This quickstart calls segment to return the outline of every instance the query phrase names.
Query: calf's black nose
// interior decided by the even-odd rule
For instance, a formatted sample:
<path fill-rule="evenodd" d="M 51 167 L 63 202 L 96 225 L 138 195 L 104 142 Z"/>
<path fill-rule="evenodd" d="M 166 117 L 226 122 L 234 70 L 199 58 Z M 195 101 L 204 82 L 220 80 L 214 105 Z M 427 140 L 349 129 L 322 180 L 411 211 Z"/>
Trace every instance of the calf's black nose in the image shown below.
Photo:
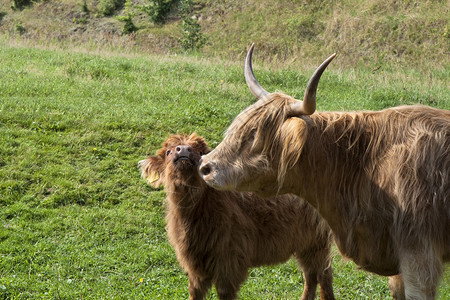
<path fill-rule="evenodd" d="M 176 153 L 180 156 L 189 156 L 189 155 L 192 151 L 192 147 L 187 145 L 179 145 L 181 146 L 177 146 L 175 150 L 176 150 Z"/>

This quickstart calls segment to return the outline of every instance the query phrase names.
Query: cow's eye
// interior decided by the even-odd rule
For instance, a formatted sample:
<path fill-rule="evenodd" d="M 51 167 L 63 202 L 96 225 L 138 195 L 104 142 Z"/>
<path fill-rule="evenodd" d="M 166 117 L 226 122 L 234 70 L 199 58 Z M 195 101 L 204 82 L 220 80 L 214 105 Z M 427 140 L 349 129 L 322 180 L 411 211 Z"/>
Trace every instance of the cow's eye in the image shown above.
<path fill-rule="evenodd" d="M 199 153 L 201 157 L 203 154 L 203 152 L 201 151 Z"/>
<path fill-rule="evenodd" d="M 171 150 L 167 150 L 166 154 L 167 156 L 171 154 L 172 151 Z"/>

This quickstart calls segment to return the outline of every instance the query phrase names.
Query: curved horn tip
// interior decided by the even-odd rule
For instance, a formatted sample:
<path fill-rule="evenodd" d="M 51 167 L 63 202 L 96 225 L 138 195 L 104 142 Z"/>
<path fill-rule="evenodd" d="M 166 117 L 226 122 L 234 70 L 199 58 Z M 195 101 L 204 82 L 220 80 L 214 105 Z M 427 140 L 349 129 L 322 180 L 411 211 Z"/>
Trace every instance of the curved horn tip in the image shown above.
<path fill-rule="evenodd" d="M 328 57 L 322 64 L 323 65 L 327 65 L 335 58 L 337 54 L 335 53 L 334 53 Z"/>
<path fill-rule="evenodd" d="M 245 60 L 244 73 L 246 82 L 251 92 L 257 99 L 261 99 L 265 97 L 269 94 L 264 88 L 262 88 L 256 79 L 253 73 L 251 59 L 252 61 L 252 55 L 254 47 L 254 43 L 253 42 L 249 49 Z"/>
<path fill-rule="evenodd" d="M 295 106 L 294 111 L 298 114 L 304 114 L 308 115 L 313 114 L 316 108 L 316 92 L 318 84 L 322 74 L 325 70 L 329 64 L 335 57 L 337 53 L 334 53 L 326 59 L 315 71 L 308 83 L 305 92 L 303 100 L 300 105 Z"/>
<path fill-rule="evenodd" d="M 249 64 L 251 68 L 251 59 L 254 48 L 254 43 L 252 43 L 247 52 L 246 58 L 245 60 L 245 64 L 247 65 Z"/>
<path fill-rule="evenodd" d="M 329 64 L 336 56 L 336 53 L 331 54 L 328 58 L 324 60 L 320 66 L 316 69 L 316 71 L 323 72 L 325 69 Z"/>

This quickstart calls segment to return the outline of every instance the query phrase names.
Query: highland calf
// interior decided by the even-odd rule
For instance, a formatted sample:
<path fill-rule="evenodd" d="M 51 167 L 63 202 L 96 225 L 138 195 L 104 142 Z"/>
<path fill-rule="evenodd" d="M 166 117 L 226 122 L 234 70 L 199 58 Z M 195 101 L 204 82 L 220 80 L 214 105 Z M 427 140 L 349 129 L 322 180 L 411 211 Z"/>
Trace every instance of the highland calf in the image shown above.
<path fill-rule="evenodd" d="M 156 154 L 140 162 L 142 176 L 154 187 L 164 185 L 167 197 L 167 230 L 170 243 L 174 248 L 179 263 L 188 274 L 190 299 L 203 299 L 213 283 L 220 299 L 235 299 L 241 284 L 246 280 L 248 269 L 252 267 L 282 263 L 294 255 L 304 272 L 305 284 L 302 299 L 314 299 L 318 282 L 322 299 L 334 299 L 332 287 L 332 273 L 330 261 L 330 231 L 326 224 L 310 205 L 295 196 L 289 195 L 265 199 L 250 193 L 226 192 L 218 191 L 206 185 L 197 172 L 200 156 L 210 151 L 204 139 L 194 133 L 190 135 L 172 135 L 163 144 Z"/>
<path fill-rule="evenodd" d="M 391 278 L 390 283 L 395 297 L 411 299 L 434 299 L 443 269 L 443 263 L 450 259 L 450 111 L 420 105 L 399 107 L 369 112 L 315 112 L 317 86 L 321 75 L 334 56 L 330 56 L 315 72 L 307 86 L 303 102 L 281 93 L 269 93 L 261 87 L 255 78 L 251 66 L 252 46 L 247 55 L 245 66 L 245 78 L 252 93 L 259 100 L 239 114 L 228 129 L 224 139 L 215 150 L 203 156 L 199 172 L 207 184 L 218 189 L 256 192 L 265 196 L 291 193 L 303 198 L 313 206 L 327 222 L 334 233 L 336 244 L 342 253 L 356 262 L 361 268 L 385 276 L 400 275 Z"/>

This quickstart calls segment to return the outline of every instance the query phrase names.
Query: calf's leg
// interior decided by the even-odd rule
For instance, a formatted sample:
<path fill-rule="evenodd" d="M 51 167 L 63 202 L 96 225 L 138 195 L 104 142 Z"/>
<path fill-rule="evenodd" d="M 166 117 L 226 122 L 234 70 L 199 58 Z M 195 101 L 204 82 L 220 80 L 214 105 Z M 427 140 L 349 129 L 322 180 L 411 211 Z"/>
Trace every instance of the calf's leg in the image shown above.
<path fill-rule="evenodd" d="M 319 272 L 318 276 L 318 280 L 320 287 L 320 291 L 321 299 L 324 300 L 333 300 L 335 299 L 333 291 L 332 283 L 333 281 L 331 263 L 327 267 Z"/>
<path fill-rule="evenodd" d="M 306 300 L 315 299 L 317 284 L 320 283 L 320 291 L 321 299 L 328 300 L 333 300 L 335 299 L 332 286 L 332 272 L 329 254 L 331 250 L 327 247 L 316 247 L 307 251 L 302 251 L 301 255 L 296 254 L 296 258 L 304 273 L 305 281 L 305 285 L 301 299 Z"/>
<path fill-rule="evenodd" d="M 206 295 L 206 294 L 210 289 L 212 285 L 212 281 L 208 278 L 209 279 L 201 279 L 197 277 L 189 275 L 189 288 L 190 300 L 203 300 Z"/>
<path fill-rule="evenodd" d="M 308 270 L 304 270 L 304 275 L 305 283 L 302 296 L 301 295 L 301 300 L 311 300 L 315 299 L 315 296 L 318 282 L 317 279 L 317 273 L 314 271 Z"/>
<path fill-rule="evenodd" d="M 246 270 L 233 271 L 232 277 L 228 274 L 219 276 L 219 277 L 215 283 L 216 288 L 219 300 L 232 300 L 237 299 L 237 294 L 240 288 L 240 286 L 246 279 L 248 275 Z"/>
<path fill-rule="evenodd" d="M 334 300 L 333 285 L 333 272 L 331 268 L 330 249 L 328 239 L 317 239 L 315 245 L 305 250 L 300 244 L 295 255 L 299 264 L 303 271 L 305 279 L 305 285 L 301 299 L 306 300 L 315 299 L 317 286 L 318 282 L 320 285 L 320 298 L 323 300 Z"/>

